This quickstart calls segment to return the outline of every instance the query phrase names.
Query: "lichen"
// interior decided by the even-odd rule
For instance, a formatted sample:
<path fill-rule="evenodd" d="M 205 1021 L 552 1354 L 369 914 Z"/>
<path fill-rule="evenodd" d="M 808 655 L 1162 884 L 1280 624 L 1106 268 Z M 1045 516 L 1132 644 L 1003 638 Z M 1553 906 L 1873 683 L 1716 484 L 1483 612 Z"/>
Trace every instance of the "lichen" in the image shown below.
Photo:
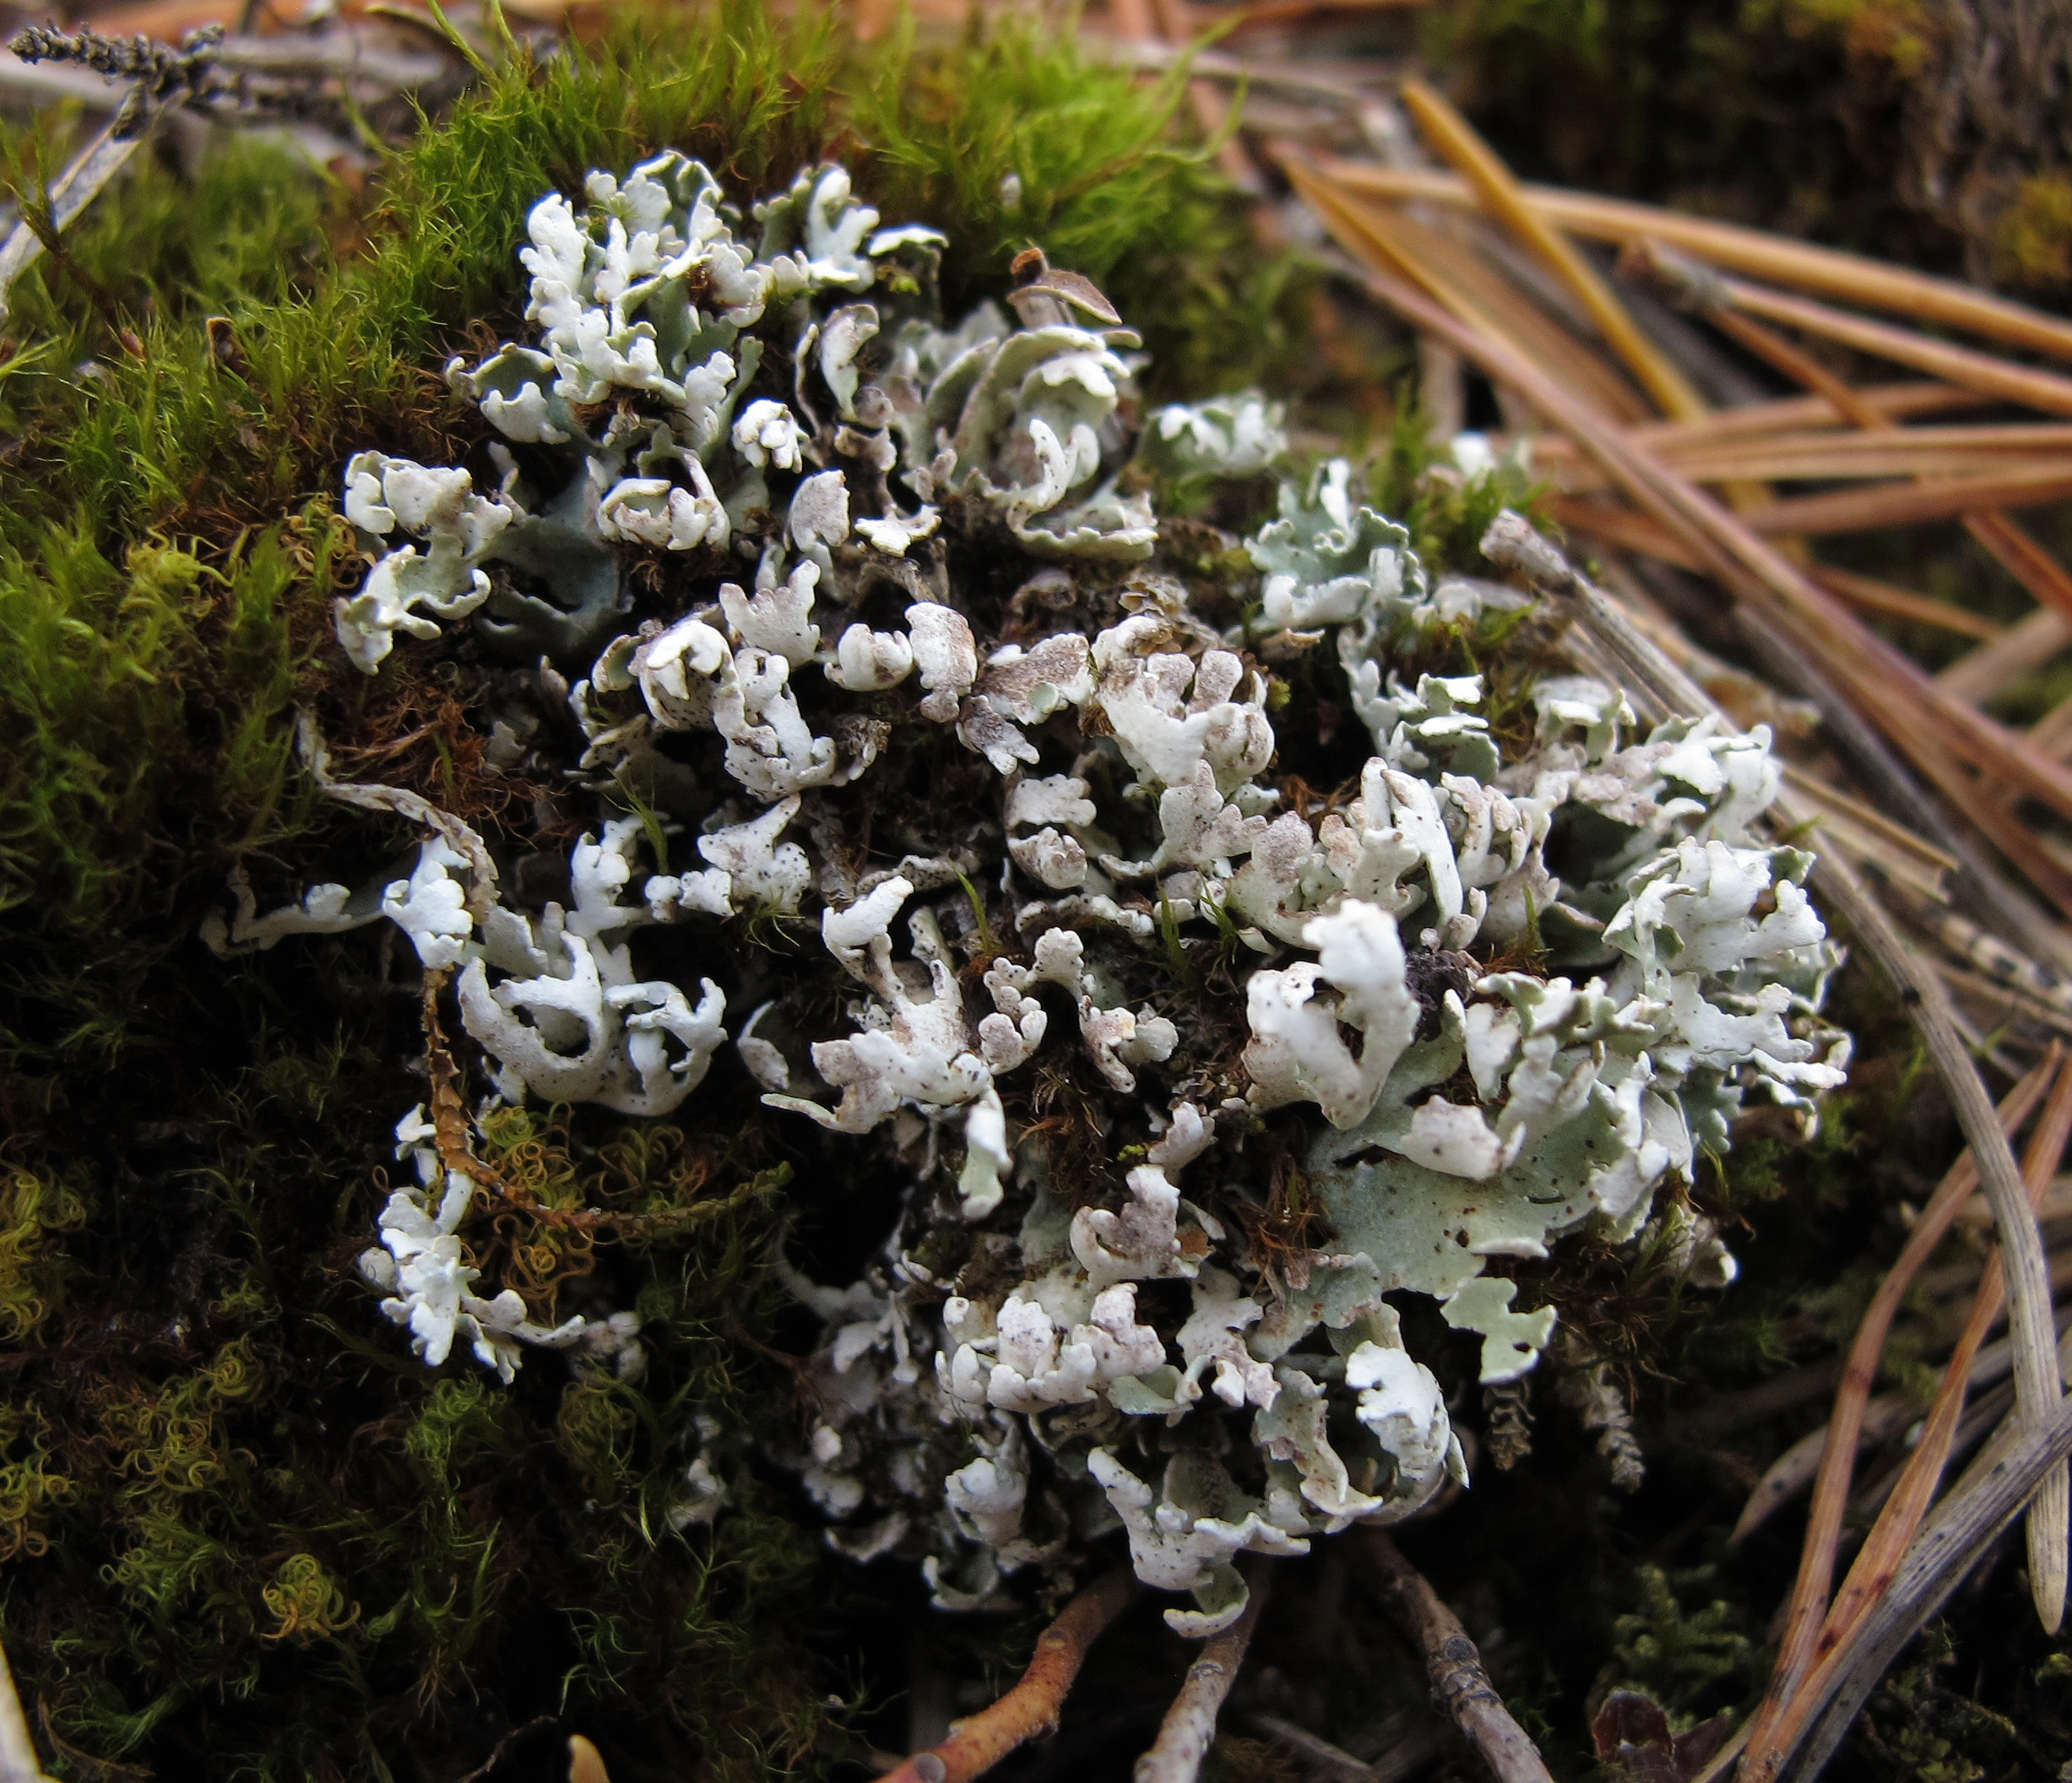
<path fill-rule="evenodd" d="M 1801 888 L 1811 860 L 1755 833 L 1778 783 L 1766 736 L 1678 719 L 1643 729 L 1619 691 L 1570 673 L 1537 679 L 1508 759 L 1483 713 L 1483 676 L 1400 673 L 1439 638 L 1513 624 L 1522 597 L 1485 581 L 1433 577 L 1344 459 L 1303 467 L 1256 397 L 1140 415 L 1132 335 L 1089 280 L 1030 253 L 1008 298 L 946 328 L 933 309 L 940 235 L 882 221 L 824 164 L 744 214 L 699 163 L 672 152 L 534 207 L 525 252 L 536 335 L 448 373 L 490 425 L 496 484 L 365 453 L 346 467 L 348 512 L 372 539 L 413 530 L 337 608 L 339 646 L 367 674 L 465 620 L 502 656 L 502 770 L 564 784 L 584 832 L 566 851 L 565 889 L 526 896 L 472 830 L 420 794 L 344 782 L 306 745 L 329 795 L 426 828 L 413 870 L 373 899 L 339 881 L 224 927 L 251 941 L 385 915 L 433 975 L 455 969 L 460 1022 L 488 1065 L 482 1133 L 527 1103 L 589 1103 L 637 1121 L 673 1114 L 724 1071 L 829 1159 L 876 1157 L 904 1186 L 886 1243 L 849 1286 L 790 1281 L 826 1330 L 808 1366 L 818 1411 L 801 1442 L 775 1444 L 853 1555 L 906 1554 L 947 1608 L 999 1603 L 1013 1574 L 1056 1574 L 1119 1523 L 1141 1579 L 1194 1601 L 1167 1618 L 1192 1635 L 1226 1628 L 1245 1601 L 1237 1554 L 1301 1553 L 1315 1536 L 1413 1515 L 1466 1471 L 1436 1375 L 1406 1344 L 1396 1295 L 1424 1296 L 1478 1341 L 1485 1382 L 1530 1369 L 1557 1322 L 1484 1265 L 1538 1256 L 1573 1228 L 1626 1239 L 1754 1093 L 1808 1117 L 1847 1055 L 1816 1015 L 1836 956 Z M 363 1267 L 431 1365 L 460 1346 L 507 1380 L 525 1345 L 637 1358 L 637 1317 L 549 1320 L 469 1255 L 483 1206 L 528 1208 L 478 1157 L 432 1027 L 435 1106 L 397 1129 L 423 1186 L 395 1190 Z M 1220 631 L 1157 556 L 1159 488 L 1269 477 L 1276 511 L 1239 550 Z M 542 581 L 526 600 L 616 621 L 616 637 L 529 629 L 507 601 L 528 529 L 544 523 L 613 572 L 616 605 Z M 1304 740 L 1277 719 L 1275 661 L 1333 676 L 1350 723 L 1338 789 L 1321 800 L 1287 766 Z M 1296 1239 L 1261 1240 L 1277 1170 L 1299 1169 L 1315 1222 Z M 786 924 L 790 963 L 740 958 L 725 939 L 730 923 Z M 841 1169 L 794 1180 L 803 1208 L 844 1194 Z M 708 1472 L 669 1515 L 716 1509 Z M 887 812 L 919 785 L 936 809 Z"/>

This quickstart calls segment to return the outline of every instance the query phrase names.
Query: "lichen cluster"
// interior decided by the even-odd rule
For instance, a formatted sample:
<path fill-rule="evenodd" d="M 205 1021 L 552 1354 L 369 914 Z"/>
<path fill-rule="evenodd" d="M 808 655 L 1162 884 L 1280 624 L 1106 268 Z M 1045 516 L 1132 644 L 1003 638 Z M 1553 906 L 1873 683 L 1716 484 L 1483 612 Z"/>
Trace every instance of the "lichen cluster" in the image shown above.
<path fill-rule="evenodd" d="M 1798 1109 L 1840 1081 L 1847 1044 L 1816 1016 L 1835 955 L 1802 889 L 1809 857 L 1758 835 L 1777 780 L 1766 737 L 1676 720 L 1643 729 L 1619 690 L 1573 673 L 1538 675 L 1494 727 L 1483 675 L 1405 672 L 1441 641 L 1491 640 L 1517 624 L 1526 598 L 1492 583 L 1432 578 L 1342 459 L 1304 465 L 1256 396 L 1142 412 L 1140 342 L 1089 281 L 1027 255 L 1012 291 L 946 326 L 936 311 L 936 232 L 882 225 L 836 165 L 816 165 L 744 216 L 699 163 L 672 152 L 534 207 L 525 250 L 534 338 L 447 370 L 495 434 L 473 469 L 360 452 L 343 490 L 370 568 L 335 607 L 338 645 L 367 675 L 421 643 L 496 664 L 485 762 L 536 789 L 540 845 L 500 849 L 425 792 L 336 778 L 312 726 L 304 757 L 333 796 L 420 825 L 415 855 L 263 914 L 247 886 L 209 934 L 223 953 L 388 920 L 454 1002 L 497 1108 L 590 1103 L 638 1124 L 703 1097 L 759 1098 L 806 1157 L 790 1195 L 806 1211 L 893 1183 L 886 1240 L 849 1285 L 793 1284 L 824 1326 L 800 1440 L 778 1448 L 851 1553 L 909 1555 L 946 1607 L 995 1604 L 1010 1574 L 1059 1572 L 1120 1526 L 1140 1578 L 1194 1600 L 1168 1619 L 1191 1634 L 1226 1627 L 1245 1601 L 1235 1554 L 1299 1553 L 1311 1535 L 1410 1515 L 1466 1471 L 1435 1374 L 1406 1347 L 1397 1296 L 1427 1297 L 1480 1344 L 1484 1381 L 1529 1369 L 1555 1324 L 1489 1270 L 1586 1224 L 1630 1236 L 1753 1092 Z M 627 1376 L 643 1358 L 631 1311 L 567 1316 L 481 1269 L 485 1216 L 528 1205 L 486 1164 L 435 1048 L 432 1095 L 396 1128 L 419 1181 L 394 1190 L 361 1270 L 429 1364 L 464 1343 L 507 1381 L 527 1347 L 572 1347 Z M 1248 537 L 1159 519 L 1161 496 L 1208 487 L 1257 510 Z M 700 1459 L 671 1516 L 711 1515 L 717 1487 Z M 1716 1241 L 1694 1241 L 1692 1267 L 1731 1269 Z"/>

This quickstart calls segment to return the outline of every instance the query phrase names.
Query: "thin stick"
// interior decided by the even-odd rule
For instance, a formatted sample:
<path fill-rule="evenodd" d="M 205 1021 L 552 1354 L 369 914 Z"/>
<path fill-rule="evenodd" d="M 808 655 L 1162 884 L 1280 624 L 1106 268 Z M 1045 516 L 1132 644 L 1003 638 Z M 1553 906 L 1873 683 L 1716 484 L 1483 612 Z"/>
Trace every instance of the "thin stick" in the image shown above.
<path fill-rule="evenodd" d="M 2072 875 L 2061 867 L 2022 821 L 1999 800 L 1983 797 L 1961 767 L 1938 751 L 1919 749 L 1918 740 L 1909 752 L 1934 785 L 2063 908 L 2072 909 Z M 1744 607 L 1736 615 L 1774 675 L 1790 686 L 1795 676 L 1804 691 L 1815 699 L 1837 740 L 1846 744 L 1863 723 L 1855 707 L 1841 698 L 1787 640 L 1773 638 L 1766 619 Z M 1967 871 L 1990 901 L 1996 913 L 2025 935 L 2031 933 L 2032 920 L 2010 890 L 1952 834 L 1946 840 L 1966 863 Z M 1849 750 L 1860 769 L 1870 770 L 1881 755 L 1874 735 Z M 1556 504 L 1556 516 L 1586 530 L 1597 530 L 1596 512 L 1581 516 L 1569 504 Z M 1557 571 L 1527 571 L 1535 575 L 1554 573 L 1574 578 L 1574 572 L 1549 549 L 1546 552 Z M 1920 813 L 1927 809 L 1917 797 L 1901 801 L 1901 807 Z M 1619 542 L 1646 550 L 1645 538 L 1625 537 Z M 1618 609 L 1605 604 L 1618 623 L 1626 623 Z M 1708 697 L 1704 705 L 1693 710 L 1714 710 Z M 1633 521 L 1649 525 L 1643 517 L 1630 516 Z M 1489 535 L 1496 539 L 1503 522 Z"/>
<path fill-rule="evenodd" d="M 1523 195 L 1549 223 L 1576 234 L 1621 243 L 1644 238 L 1659 240 L 1753 276 L 1771 279 L 1921 321 L 1948 324 L 1994 339 L 2072 360 L 2072 323 L 1960 283 L 1745 227 L 1696 218 L 1643 203 L 1538 185 L 1526 185 Z M 1467 209 L 1478 208 L 1475 190 L 1457 174 L 1321 157 L 1319 169 L 1353 191 L 1392 200 L 1427 200 Z"/>
<path fill-rule="evenodd" d="M 1133 1783 L 1194 1783 L 1214 1737 L 1218 1713 L 1238 1674 L 1270 1588 L 1271 1566 L 1256 1557 L 1248 1556 L 1239 1564 L 1249 1590 L 1248 1601 L 1235 1623 L 1206 1644 L 1168 1710 L 1153 1746 L 1136 1761 Z"/>
<path fill-rule="evenodd" d="M 1435 1705 L 1451 1719 L 1486 1762 L 1500 1783 L 1553 1783 L 1538 1748 L 1508 1711 L 1487 1676 L 1476 1647 L 1456 1618 L 1384 1531 L 1364 1531 L 1356 1548 L 1370 1566 L 1386 1609 L 1424 1656 Z"/>
<path fill-rule="evenodd" d="M 1473 184 L 1485 209 L 1537 254 L 1584 306 L 1603 337 L 1666 415 L 1690 420 L 1705 415 L 1709 407 L 1685 377 L 1639 329 L 1619 299 L 1570 243 L 1526 201 L 1512 173 L 1469 123 L 1437 90 L 1413 77 L 1401 83 L 1400 97 L 1430 142 Z"/>
<path fill-rule="evenodd" d="M 1018 1747 L 1055 1729 L 1063 1702 L 1093 1641 L 1138 1593 L 1137 1582 L 1126 1564 L 1101 1576 L 1075 1596 L 1038 1640 L 1033 1656 L 1019 1682 L 991 1706 L 953 1725 L 949 1738 L 929 1751 L 911 1755 L 884 1776 L 881 1783 L 965 1783 L 984 1773 Z"/>

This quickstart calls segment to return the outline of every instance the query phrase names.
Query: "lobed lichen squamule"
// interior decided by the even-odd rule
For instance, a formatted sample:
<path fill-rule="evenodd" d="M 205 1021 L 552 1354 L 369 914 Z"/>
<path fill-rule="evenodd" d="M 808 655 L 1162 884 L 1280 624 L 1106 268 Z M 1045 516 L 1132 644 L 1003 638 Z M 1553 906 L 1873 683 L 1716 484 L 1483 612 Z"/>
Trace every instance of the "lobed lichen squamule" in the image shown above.
<path fill-rule="evenodd" d="M 328 790 L 423 826 L 415 860 L 262 914 L 247 887 L 208 933 L 220 952 L 388 920 L 443 975 L 502 1103 L 590 1103 L 642 1120 L 708 1094 L 753 1094 L 805 1138 L 887 1162 L 908 1185 L 881 1252 L 854 1283 L 792 1282 L 825 1327 L 795 1470 L 848 1552 L 911 1557 L 947 1607 L 988 1606 L 1014 1573 L 1066 1570 L 1119 1526 L 1144 1582 L 1192 1598 L 1168 1619 L 1197 1635 L 1228 1626 L 1244 1603 L 1236 1554 L 1299 1553 L 1312 1536 L 1412 1515 L 1465 1470 L 1437 1378 L 1404 1344 L 1397 1301 L 1421 1294 L 1481 1341 L 1481 1378 L 1501 1383 L 1532 1368 L 1556 1319 L 1486 1270 L 1587 1225 L 1630 1237 L 1752 1093 L 1803 1108 L 1841 1079 L 1847 1042 L 1817 1019 L 1836 953 L 1803 890 L 1810 857 L 1758 839 L 1779 776 L 1766 735 L 1673 720 L 1643 734 L 1620 691 L 1577 674 L 1543 675 L 1499 749 L 1478 676 L 1401 674 L 1440 633 L 1478 637 L 1514 619 L 1525 598 L 1490 582 L 1432 579 L 1343 459 L 1301 465 L 1272 407 L 1254 395 L 1139 413 L 1136 339 L 1088 281 L 1027 256 L 1019 287 L 946 329 L 935 309 L 936 232 L 881 226 L 837 166 L 813 167 L 745 219 L 702 166 L 673 152 L 535 207 L 524 251 L 536 338 L 447 373 L 492 429 L 481 474 L 361 452 L 344 469 L 344 508 L 372 566 L 335 612 L 339 645 L 372 675 L 400 645 L 460 636 L 505 668 L 485 751 L 493 768 L 551 784 L 588 826 L 551 890 L 421 793 L 335 781 L 312 729 L 306 754 Z M 463 1344 L 507 1380 L 529 1346 L 642 1365 L 635 1317 L 554 1319 L 469 1260 L 480 1188 L 419 1107 L 396 1130 L 419 1182 L 393 1192 L 361 1269 L 430 1365 Z M 1243 482 L 1276 491 L 1220 605 L 1165 558 L 1157 496 Z M 1278 773 L 1283 665 L 1329 682 L 1359 751 L 1328 796 Z M 713 1515 L 719 1488 L 698 1461 L 681 1516 Z M 1703 1233 L 1684 1250 L 1720 1280 L 1732 1260 Z M 839 1169 L 794 1184 L 797 1197 L 844 1195 Z M 740 946 L 757 924 L 791 935 L 784 951 Z"/>

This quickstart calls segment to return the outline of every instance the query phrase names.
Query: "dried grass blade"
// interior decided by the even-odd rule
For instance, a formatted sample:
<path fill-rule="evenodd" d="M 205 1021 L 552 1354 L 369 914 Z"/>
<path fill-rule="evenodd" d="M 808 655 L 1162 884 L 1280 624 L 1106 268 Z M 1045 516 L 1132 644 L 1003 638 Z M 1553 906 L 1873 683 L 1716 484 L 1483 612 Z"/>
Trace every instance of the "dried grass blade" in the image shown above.
<path fill-rule="evenodd" d="M 1809 1664 L 1825 1612 L 1853 1470 L 1880 1358 L 1897 1312 L 1922 1267 L 1941 1242 L 1979 1183 L 1976 1160 L 1968 1150 L 1948 1171 L 1876 1292 L 1852 1339 L 1827 1429 L 1780 1656 L 1771 1684 L 1771 1700 L 1787 1699 Z M 1995 1114 L 2002 1131 L 2012 1135 L 2028 1117 L 2058 1072 L 2062 1054 L 2056 1048 L 2002 1099 Z"/>
<path fill-rule="evenodd" d="M 1354 253 L 1368 260 L 1370 289 L 1380 301 L 1472 360 L 1587 449 L 1625 496 L 1681 539 L 1693 563 L 1775 621 L 1797 648 L 1809 653 L 1926 774 L 1946 774 L 1945 753 L 1952 751 L 1980 771 L 1999 774 L 2072 819 L 2072 772 L 1988 717 L 1944 692 L 1909 658 L 1864 626 L 1809 579 L 1801 568 L 1694 485 L 1669 471 L 1608 427 L 1555 378 L 1499 337 L 1433 303 L 1393 277 L 1396 259 L 1384 248 L 1377 253 L 1370 229 L 1303 157 L 1283 149 L 1281 160 L 1294 185 Z"/>
<path fill-rule="evenodd" d="M 2043 606 L 2072 621 L 2072 576 L 2022 527 L 2001 513 L 1968 513 L 1964 523 L 1969 534 Z"/>
<path fill-rule="evenodd" d="M 1988 1200 L 2016 1287 L 2010 1320 L 2017 1395 L 2035 1423 L 2052 1415 L 2063 1396 L 2048 1275 L 2039 1232 L 2001 1122 L 1962 1039 L 1945 988 L 1908 946 L 1846 859 L 1830 853 L 1816 864 L 1817 882 L 1832 906 L 1901 993 L 1954 1106 Z M 1507 512 L 1493 523 L 1481 543 L 1484 555 L 1580 604 L 1592 630 L 1633 671 L 1636 682 L 1673 712 L 1717 713 L 1718 707 L 1609 600 L 1579 575 L 1523 521 Z M 2044 1475 L 2028 1525 L 2032 1595 L 2046 1630 L 2054 1630 L 2064 1612 L 2068 1504 L 2066 1472 L 2061 1466 Z M 1799 1675 L 1831 1580 L 1832 1542 L 1822 1556 L 1810 1531 L 1794 1618 L 1762 1716 L 1773 1719 Z M 1936 1211 L 1945 1228 L 1965 1197 L 1953 1191 L 1938 1195 Z M 1787 794 L 1776 800 L 1777 820 L 1789 826 L 1806 820 Z M 1928 1239 L 1918 1230 L 1907 1247 L 1909 1254 Z M 2054 1076 L 2062 1050 L 2053 1046 L 2048 1062 Z"/>
<path fill-rule="evenodd" d="M 1644 420 L 1651 412 L 1641 395 L 1616 369 L 1600 360 L 1585 344 L 1466 246 L 1423 225 L 1403 212 L 1380 207 L 1348 207 L 1347 226 L 1357 228 L 1403 273 L 1456 316 L 1535 361 L 1562 367 L 1576 394 L 1596 412 L 1617 423 Z"/>
<path fill-rule="evenodd" d="M 2038 608 L 2006 628 L 1999 637 L 1957 659 L 1937 675 L 1938 683 L 1961 700 L 1983 702 L 2004 691 L 2023 675 L 2042 666 L 2072 642 L 2072 625 L 2051 609 Z"/>
<path fill-rule="evenodd" d="M 1840 416 L 1852 421 L 1870 438 L 1890 439 L 1900 432 L 1892 419 L 1789 341 L 1763 324 L 1722 305 L 1709 306 L 1710 319 L 1738 342 L 1825 398 Z M 1967 532 L 2044 607 L 2072 619 L 2072 577 L 2024 529 L 2004 512 L 1979 509 L 1962 516 Z"/>
<path fill-rule="evenodd" d="M 1713 483 L 1747 476 L 1787 481 L 1839 480 L 1904 475 L 1955 476 L 2063 465 L 2072 454 L 2072 425 L 2054 423 L 1903 428 L 1884 425 L 1879 417 L 1871 431 L 1779 433 L 1753 439 L 1657 442 L 1651 448 L 1662 461 L 1696 480 Z"/>
<path fill-rule="evenodd" d="M 1868 1612 L 1849 1646 L 1839 1651 L 1825 1693 L 1793 1751 L 1784 1753 L 1793 1783 L 1813 1783 L 1846 1733 L 1879 1679 L 2006 1527 L 2028 1504 L 2032 1524 L 2039 1510 L 2039 1488 L 2053 1471 L 2063 1472 L 2066 1455 L 2072 1450 L 2072 1400 L 2066 1400 L 2040 1423 L 2024 1423 L 2018 1412 L 2002 1424 L 1999 1432 L 1925 1523 L 1889 1590 Z"/>
<path fill-rule="evenodd" d="M 2072 415 L 2072 379 L 2026 367 L 1977 351 L 1741 279 L 1722 279 L 1726 295 L 1738 308 L 1995 398 L 2053 413 Z"/>
<path fill-rule="evenodd" d="M 1826 566 L 1810 566 L 1808 572 L 1816 583 L 1858 610 L 1929 626 L 1988 642 L 2001 636 L 2004 628 L 1980 615 L 1951 603 L 1849 572 Z"/>
<path fill-rule="evenodd" d="M 1687 422 L 1657 420 L 1639 424 L 1629 431 L 1633 444 L 1653 449 L 1764 436 L 1812 429 L 1841 429 L 1850 425 L 1821 397 L 1809 395 L 1783 398 L 1715 411 L 1702 420 Z M 1852 393 L 1886 424 L 1980 408 L 1983 401 L 1972 393 L 1941 382 L 1910 381 L 1858 387 Z"/>

